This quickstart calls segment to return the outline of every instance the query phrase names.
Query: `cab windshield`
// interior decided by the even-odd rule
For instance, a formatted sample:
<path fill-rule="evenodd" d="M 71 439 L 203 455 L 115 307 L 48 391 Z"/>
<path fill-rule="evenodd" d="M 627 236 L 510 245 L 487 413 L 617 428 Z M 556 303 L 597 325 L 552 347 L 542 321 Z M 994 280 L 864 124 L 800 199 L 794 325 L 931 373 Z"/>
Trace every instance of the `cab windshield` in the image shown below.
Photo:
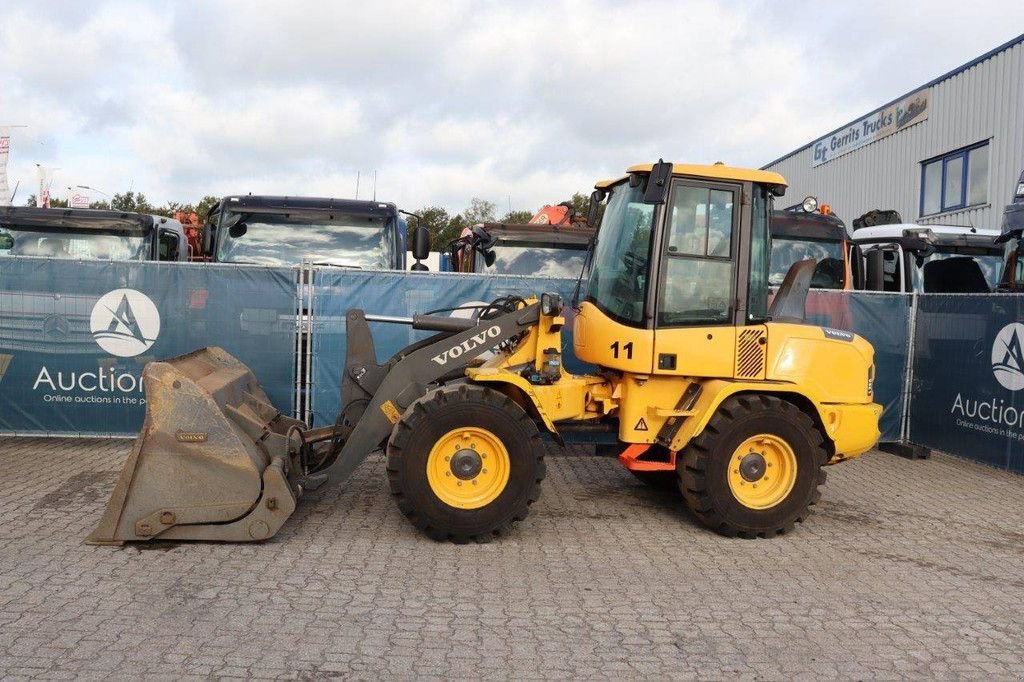
<path fill-rule="evenodd" d="M 389 219 L 381 217 L 334 214 L 293 214 L 228 212 L 221 221 L 217 258 L 220 262 L 245 263 L 273 266 L 293 266 L 305 261 L 317 264 L 364 269 L 386 269 L 394 267 L 391 256 L 394 250 L 387 225 Z M 236 229 L 238 225 L 244 223 L 244 231 Z M 233 225 L 238 236 L 231 235 Z"/>
<path fill-rule="evenodd" d="M 643 203 L 643 186 L 631 188 L 626 181 L 612 187 L 597 237 L 594 257 L 587 286 L 586 298 L 614 319 L 635 324 L 642 322 L 644 302 L 648 273 L 648 263 L 655 206 Z"/>
<path fill-rule="evenodd" d="M 834 289 L 843 289 L 845 285 L 845 266 L 843 248 L 843 243 L 839 241 L 773 236 L 771 248 L 771 266 L 769 280 L 771 286 L 780 286 L 793 263 L 812 258 L 817 264 L 810 284 L 811 288 Z"/>
<path fill-rule="evenodd" d="M 948 271 L 956 276 L 952 282 L 945 282 L 941 291 L 951 293 L 957 292 L 978 293 L 987 287 L 988 291 L 995 291 L 999 283 L 1000 271 L 1003 266 L 1003 256 L 998 252 L 997 247 L 988 248 L 974 247 L 940 247 L 924 258 L 911 258 L 916 267 L 911 268 L 914 289 L 918 291 L 939 291 L 934 284 L 926 282 L 930 274 L 940 270 L 932 264 L 942 261 L 951 266 L 956 260 L 961 269 Z M 978 271 L 985 280 L 975 282 Z M 976 269 L 970 260 L 977 264 Z M 948 273 L 944 279 L 950 279 Z"/>
<path fill-rule="evenodd" d="M 37 227 L 25 228 L 9 225 L 0 225 L 0 234 L 10 235 L 14 242 L 10 249 L 0 250 L 0 255 L 33 256 L 79 260 L 104 260 L 117 261 L 146 260 L 148 240 L 142 231 L 129 231 L 117 226 L 107 233 L 98 228 L 49 230 Z"/>
<path fill-rule="evenodd" d="M 519 242 L 512 244 L 503 243 L 499 241 L 493 248 L 496 257 L 493 267 L 487 270 L 499 274 L 529 275 L 533 276 L 577 279 L 582 271 L 586 253 L 586 244 L 561 245 L 555 248 L 541 243 L 534 244 Z M 478 258 L 478 262 L 482 263 L 484 259 Z"/>

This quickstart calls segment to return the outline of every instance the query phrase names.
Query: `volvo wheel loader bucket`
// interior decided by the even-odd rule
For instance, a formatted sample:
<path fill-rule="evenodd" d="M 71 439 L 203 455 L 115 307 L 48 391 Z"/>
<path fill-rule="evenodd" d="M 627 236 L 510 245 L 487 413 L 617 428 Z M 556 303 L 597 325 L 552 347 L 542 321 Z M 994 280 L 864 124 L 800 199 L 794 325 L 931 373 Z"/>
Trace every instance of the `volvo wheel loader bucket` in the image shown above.
<path fill-rule="evenodd" d="M 86 541 L 91 544 L 120 544 L 126 541 L 157 539 L 243 541 L 262 540 L 272 536 L 294 511 L 299 486 L 289 479 L 291 455 L 300 442 L 293 429 L 305 424 L 284 416 L 274 408 L 249 368 L 218 347 L 209 347 L 173 359 L 147 364 L 143 376 L 146 398 L 146 419 L 98 526 Z"/>

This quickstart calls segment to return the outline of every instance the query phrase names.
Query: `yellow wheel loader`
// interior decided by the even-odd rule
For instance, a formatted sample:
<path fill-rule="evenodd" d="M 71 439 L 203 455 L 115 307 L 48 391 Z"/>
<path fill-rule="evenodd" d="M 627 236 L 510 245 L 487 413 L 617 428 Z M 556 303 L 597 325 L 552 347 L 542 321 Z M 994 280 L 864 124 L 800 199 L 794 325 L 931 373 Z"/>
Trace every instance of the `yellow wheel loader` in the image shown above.
<path fill-rule="evenodd" d="M 826 477 L 822 467 L 862 454 L 876 443 L 881 406 L 872 402 L 873 348 L 853 333 L 805 324 L 803 309 L 814 261 L 795 264 L 768 309 L 769 221 L 773 197 L 784 194 L 785 179 L 768 171 L 659 162 L 630 168 L 624 177 L 598 184 L 591 201 L 591 219 L 606 201 L 586 281 L 581 277 L 574 323 L 575 356 L 597 367 L 594 374 L 572 375 L 561 364 L 562 301 L 557 295 L 498 299 L 470 319 L 431 315 L 392 319 L 352 310 L 347 313 L 347 356 L 342 381 L 342 409 L 335 425 L 314 430 L 274 409 L 249 369 L 221 349 L 210 348 L 147 366 L 143 377 L 148 401 L 145 423 L 91 543 L 110 544 L 151 539 L 244 541 L 269 539 L 291 515 L 302 492 L 345 480 L 371 451 L 385 448 L 389 482 L 401 513 L 432 539 L 488 541 L 525 517 L 539 495 L 546 468 L 538 440 L 545 433 L 558 442 L 574 430 L 611 430 L 621 444 L 619 459 L 628 469 L 655 484 L 674 479 L 692 513 L 714 530 L 729 536 L 772 537 L 806 518 Z M 378 363 L 368 322 L 401 323 L 436 333 Z"/>

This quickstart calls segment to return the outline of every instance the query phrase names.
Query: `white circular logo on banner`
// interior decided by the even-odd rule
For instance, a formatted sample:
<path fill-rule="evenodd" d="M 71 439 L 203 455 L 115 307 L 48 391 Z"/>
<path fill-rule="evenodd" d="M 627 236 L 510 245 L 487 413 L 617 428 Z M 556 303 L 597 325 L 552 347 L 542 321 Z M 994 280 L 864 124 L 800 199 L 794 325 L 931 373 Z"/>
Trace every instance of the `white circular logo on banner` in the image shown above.
<path fill-rule="evenodd" d="M 134 289 L 118 289 L 109 292 L 101 297 L 94 306 L 90 319 L 90 326 L 93 337 L 101 348 L 112 355 L 123 357 L 133 357 L 145 352 L 155 343 L 160 331 L 160 316 L 155 304 L 144 294 Z"/>
<path fill-rule="evenodd" d="M 1024 352 L 1022 352 L 1022 336 L 1024 336 L 1024 324 L 1018 323 L 1011 323 L 1002 328 L 998 333 L 993 344 L 991 358 L 992 368 L 995 378 L 1005 388 L 1012 391 L 1021 390 L 1024 386 Z"/>

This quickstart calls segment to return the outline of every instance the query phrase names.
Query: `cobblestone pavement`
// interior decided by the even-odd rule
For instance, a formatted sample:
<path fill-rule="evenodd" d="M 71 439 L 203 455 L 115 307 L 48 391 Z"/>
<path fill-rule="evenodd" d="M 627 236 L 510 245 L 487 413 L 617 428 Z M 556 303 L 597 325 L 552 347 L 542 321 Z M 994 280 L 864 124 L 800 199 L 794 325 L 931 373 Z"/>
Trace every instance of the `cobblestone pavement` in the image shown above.
<path fill-rule="evenodd" d="M 158 544 L 117 548 L 83 546 L 82 539 L 97 521 L 130 445 L 129 440 L 0 439 L 4 494 L 0 501 L 0 666 L 3 676 L 61 678 L 232 676 L 315 678 L 505 677 L 844 678 L 940 677 L 1019 678 L 1024 676 L 1024 541 L 1019 522 L 1024 505 L 1024 479 L 950 457 L 914 462 L 879 453 L 833 468 L 817 513 L 793 534 L 768 541 L 729 540 L 705 531 L 685 512 L 678 495 L 647 490 L 611 459 L 552 453 L 542 499 L 513 535 L 486 546 L 438 544 L 414 532 L 389 499 L 380 455 L 369 459 L 344 487 L 308 495 L 278 537 L 262 545 Z"/>

